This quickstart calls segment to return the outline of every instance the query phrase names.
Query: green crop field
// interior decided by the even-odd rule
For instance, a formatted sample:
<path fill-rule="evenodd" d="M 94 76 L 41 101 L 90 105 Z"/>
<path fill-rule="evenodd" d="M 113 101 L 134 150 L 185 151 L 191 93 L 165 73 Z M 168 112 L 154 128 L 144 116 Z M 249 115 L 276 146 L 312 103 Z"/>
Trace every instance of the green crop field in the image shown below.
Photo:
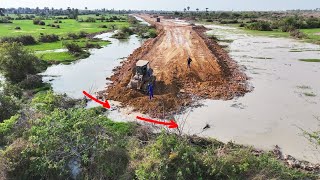
<path fill-rule="evenodd" d="M 31 45 L 25 46 L 29 49 L 33 51 L 42 51 L 59 49 L 63 49 L 65 43 L 75 43 L 84 49 L 87 43 L 93 44 L 97 44 L 101 46 L 105 46 L 111 43 L 108 41 L 100 40 L 96 40 L 84 38 L 73 40 L 66 40 L 66 38 L 69 33 L 73 33 L 77 34 L 81 31 L 88 33 L 96 33 L 104 31 L 109 31 L 114 29 L 112 28 L 118 29 L 122 27 L 129 26 L 129 24 L 127 21 L 107 22 L 101 22 L 101 20 L 96 20 L 96 22 L 79 22 L 73 19 L 59 19 L 60 23 L 54 23 L 56 17 L 51 20 L 42 20 L 47 24 L 43 26 L 39 25 L 34 25 L 32 20 L 12 20 L 13 23 L 5 23 L 0 24 L 0 37 L 11 36 L 29 35 L 33 36 L 37 41 L 41 34 L 55 34 L 59 36 L 62 40 L 55 42 L 47 43 L 43 43 L 39 42 L 35 45 Z M 62 61 L 60 62 L 76 60 L 77 58 L 72 55 L 65 52 L 44 52 L 42 53 L 38 53 L 37 56 L 46 61 Z M 94 14 L 90 15 L 80 15 L 78 20 L 85 20 L 90 17 L 93 18 L 101 18 L 101 16 L 97 16 Z M 117 16 L 118 18 L 127 19 L 126 15 L 105 15 L 102 17 L 109 18 L 113 16 Z M 53 24 L 61 26 L 59 28 L 48 26 L 49 24 Z M 16 30 L 15 27 L 20 27 L 20 30 Z M 10 17 L 16 17 L 14 14 Z"/>
<path fill-rule="evenodd" d="M 13 23 L 5 24 L 0 24 L 0 37 L 7 36 L 31 35 L 36 37 L 40 36 L 40 33 L 47 34 L 55 34 L 60 36 L 64 36 L 69 33 L 76 33 L 82 31 L 84 31 L 90 33 L 94 33 L 103 31 L 110 30 L 112 29 L 111 25 L 115 25 L 116 27 L 117 28 L 130 25 L 127 23 L 129 22 L 102 22 L 98 21 L 94 23 L 82 22 L 78 22 L 72 19 L 68 19 L 64 20 L 63 18 L 62 23 L 59 23 L 60 29 L 53 27 L 46 26 L 46 25 L 51 24 L 55 24 L 53 20 L 45 20 L 43 21 L 47 24 L 44 26 L 38 25 L 34 25 L 32 20 L 13 20 Z M 101 28 L 102 24 L 107 26 L 107 28 Z M 21 28 L 21 30 L 15 30 L 16 26 Z"/>

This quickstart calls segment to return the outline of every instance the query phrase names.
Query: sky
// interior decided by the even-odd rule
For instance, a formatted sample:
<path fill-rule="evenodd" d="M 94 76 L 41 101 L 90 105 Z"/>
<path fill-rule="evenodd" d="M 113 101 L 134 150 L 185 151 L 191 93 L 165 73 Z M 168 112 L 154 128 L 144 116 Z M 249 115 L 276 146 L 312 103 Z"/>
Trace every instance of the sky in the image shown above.
<path fill-rule="evenodd" d="M 120 9 L 143 10 L 181 10 L 188 6 L 194 11 L 197 7 L 201 10 L 205 10 L 205 8 L 209 8 L 209 10 L 254 10 L 279 10 L 302 9 L 311 9 L 320 8 L 320 0 L 0 0 L 0 7 L 8 8 L 11 7 L 44 7 L 65 8 L 69 7 L 73 8 L 84 9 L 86 6 L 89 9 L 99 9 L 103 8 L 110 9 Z"/>

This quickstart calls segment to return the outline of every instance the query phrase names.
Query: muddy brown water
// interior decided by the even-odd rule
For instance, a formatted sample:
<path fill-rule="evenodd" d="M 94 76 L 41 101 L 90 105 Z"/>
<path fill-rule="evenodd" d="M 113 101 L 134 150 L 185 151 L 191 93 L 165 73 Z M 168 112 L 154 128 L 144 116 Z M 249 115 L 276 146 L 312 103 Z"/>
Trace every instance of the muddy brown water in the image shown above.
<path fill-rule="evenodd" d="M 289 39 L 251 36 L 235 28 L 211 25 L 206 27 L 215 29 L 211 32 L 223 39 L 234 40 L 230 43 L 221 43 L 228 45 L 229 54 L 243 69 L 250 78 L 249 82 L 254 88 L 252 92 L 238 98 L 229 101 L 215 100 L 201 100 L 203 106 L 186 110 L 183 114 L 176 116 L 180 123 L 185 120 L 183 132 L 206 137 L 213 137 L 225 142 L 231 141 L 264 149 L 272 149 L 274 145 L 279 145 L 285 154 L 289 154 L 301 159 L 316 163 L 320 163 L 320 150 L 315 148 L 304 136 L 300 128 L 311 131 L 319 128 L 319 123 L 314 116 L 320 116 L 320 63 L 302 62 L 298 59 L 320 57 L 320 46 Z M 111 40 L 112 44 L 99 50 L 93 50 L 92 55 L 88 58 L 69 65 L 58 65 L 50 67 L 44 74 L 49 76 L 43 78 L 46 80 L 53 79 L 52 84 L 54 91 L 61 93 L 66 93 L 70 96 L 77 98 L 82 97 L 82 90 L 92 91 L 103 89 L 106 82 L 105 77 L 113 75 L 112 69 L 120 64 L 121 58 L 129 55 L 133 50 L 141 45 L 141 41 L 133 35 L 126 43 L 110 38 L 110 33 L 99 36 L 107 40 Z M 129 109 L 117 108 L 109 112 L 109 118 L 118 121 L 133 121 L 138 113 L 132 113 Z M 203 130 L 207 123 L 211 125 L 209 129 Z M 303 52 L 289 52 L 293 49 L 298 49 Z M 308 96 L 304 93 L 314 93 L 315 97 Z M 116 106 L 118 103 L 110 101 L 112 106 Z M 59 77 L 50 77 L 50 75 L 57 76 Z"/>

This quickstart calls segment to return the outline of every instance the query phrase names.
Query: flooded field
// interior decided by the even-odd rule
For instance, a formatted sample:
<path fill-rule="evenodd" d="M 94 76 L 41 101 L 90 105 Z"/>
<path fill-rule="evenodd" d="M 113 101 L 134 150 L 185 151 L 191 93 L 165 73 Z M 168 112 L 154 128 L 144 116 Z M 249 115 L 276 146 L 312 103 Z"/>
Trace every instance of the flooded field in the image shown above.
<path fill-rule="evenodd" d="M 234 28 L 230 28 L 222 26 L 207 26 L 213 29 L 210 33 L 217 35 L 221 39 L 229 39 L 232 43 L 227 43 L 229 47 L 228 49 L 232 58 L 240 64 L 250 78 L 250 85 L 254 87 L 254 90 L 242 97 L 229 101 L 215 101 L 209 100 L 203 101 L 204 106 L 199 108 L 193 109 L 187 119 L 184 131 L 193 134 L 198 134 L 203 136 L 214 137 L 225 142 L 232 140 L 238 143 L 252 145 L 266 149 L 270 149 L 275 145 L 279 145 L 286 154 L 290 154 L 298 158 L 305 159 L 312 162 L 320 162 L 320 150 L 313 147 L 303 135 L 301 128 L 305 130 L 314 130 L 318 128 L 320 123 L 316 120 L 315 116 L 320 116 L 320 63 L 301 62 L 299 59 L 315 58 L 320 57 L 320 46 L 311 44 L 304 43 L 289 39 L 249 36 Z M 202 130 L 208 123 L 211 128 L 204 131 Z M 296 49 L 302 52 L 289 52 Z"/>
<path fill-rule="evenodd" d="M 215 34 L 221 39 L 229 39 L 221 45 L 229 45 L 227 49 L 233 59 L 239 63 L 247 75 L 251 78 L 249 81 L 254 90 L 243 97 L 228 101 L 216 100 L 202 100 L 203 106 L 188 110 L 182 115 L 178 115 L 176 119 L 184 119 L 185 125 L 183 130 L 185 133 L 216 138 L 225 142 L 232 141 L 265 149 L 272 149 L 274 145 L 279 145 L 285 154 L 289 154 L 301 159 L 307 160 L 311 162 L 320 162 L 320 151 L 314 148 L 302 134 L 302 129 L 309 130 L 314 130 L 319 127 L 319 123 L 314 116 L 320 116 L 320 63 L 303 62 L 298 59 L 316 58 L 320 56 L 320 49 L 318 45 L 309 44 L 290 39 L 250 36 L 235 28 L 211 25 L 206 27 L 214 29 L 211 33 Z M 83 97 L 82 90 L 92 92 L 103 89 L 106 83 L 105 78 L 113 74 L 112 69 L 120 64 L 121 58 L 126 57 L 142 44 L 138 37 L 132 36 L 128 41 L 123 42 L 110 38 L 111 32 L 98 37 L 109 40 L 113 43 L 105 48 L 91 51 L 92 55 L 86 59 L 78 61 L 70 65 L 58 65 L 50 67 L 44 74 L 46 81 L 51 81 L 54 91 L 61 93 L 66 93 L 70 96 L 76 98 Z M 110 112 L 110 118 L 119 121 L 134 120 L 136 115 L 119 109 Z M 202 130 L 207 124 L 211 125 L 209 129 Z"/>

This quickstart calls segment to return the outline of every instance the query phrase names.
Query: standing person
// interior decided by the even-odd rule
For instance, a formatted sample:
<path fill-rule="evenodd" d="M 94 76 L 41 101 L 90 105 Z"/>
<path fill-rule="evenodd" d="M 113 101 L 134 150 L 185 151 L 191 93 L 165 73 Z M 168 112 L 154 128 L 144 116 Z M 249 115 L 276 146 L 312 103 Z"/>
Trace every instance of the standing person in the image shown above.
<path fill-rule="evenodd" d="M 189 55 L 187 60 L 188 68 L 190 68 L 192 60 Z"/>
<path fill-rule="evenodd" d="M 153 85 L 150 83 L 148 83 L 148 89 L 150 101 L 153 97 Z"/>

